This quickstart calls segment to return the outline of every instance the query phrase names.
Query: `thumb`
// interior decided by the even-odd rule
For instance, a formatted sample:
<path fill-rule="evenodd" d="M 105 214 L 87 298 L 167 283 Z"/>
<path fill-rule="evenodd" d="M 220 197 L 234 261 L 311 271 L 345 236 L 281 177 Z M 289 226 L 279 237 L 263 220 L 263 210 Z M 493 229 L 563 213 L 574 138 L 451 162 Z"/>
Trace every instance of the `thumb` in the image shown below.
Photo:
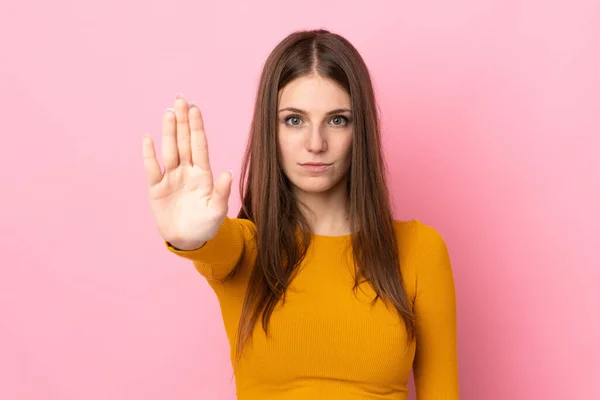
<path fill-rule="evenodd" d="M 224 172 L 219 175 L 217 179 L 214 183 L 213 189 L 213 193 L 211 197 L 211 200 L 215 205 L 227 207 L 228 202 L 231 190 L 233 175 L 231 171 L 227 172 Z"/>

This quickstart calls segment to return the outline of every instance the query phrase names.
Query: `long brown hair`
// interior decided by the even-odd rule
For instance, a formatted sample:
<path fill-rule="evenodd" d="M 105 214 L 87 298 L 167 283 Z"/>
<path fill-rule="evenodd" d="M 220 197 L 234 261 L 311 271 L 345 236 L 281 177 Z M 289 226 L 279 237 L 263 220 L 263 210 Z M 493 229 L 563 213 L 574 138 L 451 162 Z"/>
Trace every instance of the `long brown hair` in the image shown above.
<path fill-rule="evenodd" d="M 314 73 L 332 79 L 342 86 L 350 95 L 354 128 L 351 161 L 347 182 L 349 220 L 352 233 L 351 240 L 355 271 L 355 290 L 361 277 L 371 285 L 377 296 L 391 302 L 405 323 L 410 341 L 414 336 L 414 324 L 413 313 L 403 285 L 393 218 L 385 176 L 385 163 L 382 155 L 379 123 L 376 102 L 369 72 L 359 52 L 343 37 L 325 30 L 295 31 L 279 43 L 266 60 L 259 83 L 251 130 L 242 166 L 240 185 L 242 206 L 237 217 L 253 221 L 256 227 L 257 255 L 255 267 L 251 271 L 237 334 L 237 355 L 239 360 L 244 346 L 251 336 L 257 320 L 262 316 L 262 326 L 266 334 L 271 314 L 279 301 L 284 301 L 286 290 L 306 253 L 310 240 L 310 228 L 293 195 L 291 184 L 279 165 L 277 139 L 277 112 L 279 91 L 295 78 Z"/>

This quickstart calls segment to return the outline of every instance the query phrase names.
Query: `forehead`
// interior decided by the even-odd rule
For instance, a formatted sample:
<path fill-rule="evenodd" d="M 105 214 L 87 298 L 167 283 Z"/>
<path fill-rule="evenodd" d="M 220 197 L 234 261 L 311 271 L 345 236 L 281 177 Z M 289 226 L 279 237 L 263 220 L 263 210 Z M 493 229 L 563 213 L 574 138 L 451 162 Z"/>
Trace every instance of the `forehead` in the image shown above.
<path fill-rule="evenodd" d="M 350 108 L 350 97 L 346 91 L 338 84 L 333 80 L 316 75 L 311 75 L 298 78 L 287 84 L 279 93 L 279 108 L 293 107 L 305 110 L 311 113 L 327 112 L 333 109 L 342 108 Z"/>

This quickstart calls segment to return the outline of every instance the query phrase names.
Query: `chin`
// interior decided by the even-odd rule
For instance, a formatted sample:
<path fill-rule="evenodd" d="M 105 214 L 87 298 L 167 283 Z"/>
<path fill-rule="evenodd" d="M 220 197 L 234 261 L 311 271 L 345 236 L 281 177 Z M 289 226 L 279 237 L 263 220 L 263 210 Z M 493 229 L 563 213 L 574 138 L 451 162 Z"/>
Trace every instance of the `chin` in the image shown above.
<path fill-rule="evenodd" d="M 316 194 L 319 193 L 324 193 L 330 191 L 336 187 L 341 183 L 340 180 L 336 181 L 333 181 L 329 179 L 322 179 L 324 178 L 317 179 L 311 178 L 313 179 L 295 179 L 290 181 L 296 190 L 306 193 Z"/>

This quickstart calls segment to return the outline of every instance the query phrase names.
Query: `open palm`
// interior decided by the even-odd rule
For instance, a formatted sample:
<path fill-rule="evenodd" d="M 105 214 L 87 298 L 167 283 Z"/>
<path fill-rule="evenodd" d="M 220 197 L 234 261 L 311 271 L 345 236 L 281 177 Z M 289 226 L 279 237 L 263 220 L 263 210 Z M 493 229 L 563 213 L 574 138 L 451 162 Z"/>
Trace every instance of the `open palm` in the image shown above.
<path fill-rule="evenodd" d="M 210 166 L 207 141 L 201 113 L 197 106 L 188 104 L 185 98 L 178 96 L 173 109 L 166 109 L 163 118 L 162 154 L 164 171 L 160 167 L 152 139 L 147 134 L 143 138 L 143 159 L 147 176 L 150 207 L 160 233 L 164 240 L 181 249 L 191 249 L 198 248 L 215 236 L 228 211 L 228 201 L 231 189 L 232 177 L 230 173 L 222 173 L 213 183 L 213 174 Z"/>

